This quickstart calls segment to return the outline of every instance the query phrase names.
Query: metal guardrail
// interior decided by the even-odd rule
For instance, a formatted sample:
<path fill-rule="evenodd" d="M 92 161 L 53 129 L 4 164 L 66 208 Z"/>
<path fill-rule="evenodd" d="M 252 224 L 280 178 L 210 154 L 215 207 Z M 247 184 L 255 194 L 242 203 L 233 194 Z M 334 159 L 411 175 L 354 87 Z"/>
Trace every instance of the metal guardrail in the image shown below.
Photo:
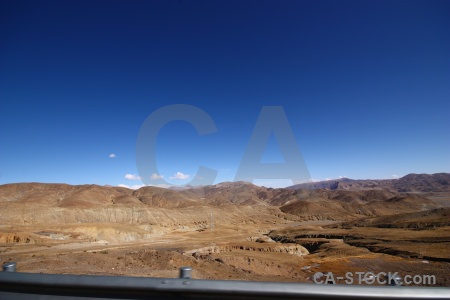
<path fill-rule="evenodd" d="M 450 288 L 440 287 L 370 286 L 336 285 L 323 285 L 299 283 L 255 282 L 241 281 L 207 280 L 191 279 L 191 267 L 184 267 L 180 269 L 180 278 L 171 278 L 173 279 L 114 276 L 73 275 L 42 274 L 13 272 L 10 266 L 5 269 L 4 265 L 4 272 L 0 272 L 0 299 L 122 299 L 286 299 L 381 299 L 450 299 Z"/>

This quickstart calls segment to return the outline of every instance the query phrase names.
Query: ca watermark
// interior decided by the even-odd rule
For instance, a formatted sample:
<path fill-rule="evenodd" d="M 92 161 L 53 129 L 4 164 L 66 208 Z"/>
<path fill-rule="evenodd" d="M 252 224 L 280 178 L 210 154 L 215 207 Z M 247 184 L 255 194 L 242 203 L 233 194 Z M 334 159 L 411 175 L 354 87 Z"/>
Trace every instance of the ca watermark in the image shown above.
<path fill-rule="evenodd" d="M 311 181 L 310 175 L 284 110 L 282 106 L 263 106 L 255 125 L 247 147 L 234 177 L 234 181 L 243 181 L 252 182 L 256 179 L 291 179 L 294 184 Z M 176 104 L 163 107 L 155 111 L 143 122 L 138 135 L 136 151 L 136 163 L 139 176 L 145 185 L 172 185 L 163 178 L 157 168 L 156 153 L 156 144 L 158 135 L 164 126 L 173 121 L 186 121 L 188 126 L 192 126 L 196 129 L 199 136 L 217 133 L 218 129 L 214 121 L 208 113 L 196 106 L 181 104 Z M 260 163 L 271 134 L 276 137 L 284 162 L 280 163 Z M 219 171 L 200 165 L 196 174 L 188 184 L 193 185 L 213 185 Z"/>
<path fill-rule="evenodd" d="M 358 285 L 391 285 L 395 286 L 404 285 L 436 285 L 436 275 L 430 275 L 418 274 L 414 275 L 408 274 L 403 277 L 398 274 L 398 272 L 381 272 L 377 273 L 369 272 L 346 272 L 344 276 L 340 276 L 336 275 L 331 272 L 324 273 L 320 272 L 316 272 L 313 277 L 313 282 L 317 284 L 337 284 L 341 283 L 351 285 L 355 284 Z"/>

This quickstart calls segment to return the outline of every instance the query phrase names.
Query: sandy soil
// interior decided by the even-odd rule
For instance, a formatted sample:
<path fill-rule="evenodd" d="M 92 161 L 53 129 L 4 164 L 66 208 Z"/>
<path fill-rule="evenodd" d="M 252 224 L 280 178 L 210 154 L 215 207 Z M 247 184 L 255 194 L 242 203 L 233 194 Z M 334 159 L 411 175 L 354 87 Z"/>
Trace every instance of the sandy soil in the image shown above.
<path fill-rule="evenodd" d="M 130 238 L 143 227 L 113 224 L 69 224 L 62 226 L 29 227 L 25 226 L 3 226 L 0 230 L 0 262 L 14 261 L 18 263 L 18 271 L 40 273 L 116 275 L 163 277 L 177 277 L 179 266 L 193 266 L 193 278 L 295 282 L 312 282 L 315 272 L 330 272 L 343 276 L 348 272 L 398 272 L 402 275 L 430 274 L 436 276 L 436 286 L 450 286 L 450 256 L 448 251 L 450 244 L 450 228 L 418 231 L 403 229 L 357 228 L 351 229 L 323 228 L 331 222 L 283 222 L 279 224 L 248 224 L 237 226 L 221 226 L 214 229 L 160 232 L 141 238 Z M 108 230 L 113 234 L 120 232 L 122 240 L 108 241 Z M 102 231 L 104 239 L 92 240 L 89 236 Z"/>

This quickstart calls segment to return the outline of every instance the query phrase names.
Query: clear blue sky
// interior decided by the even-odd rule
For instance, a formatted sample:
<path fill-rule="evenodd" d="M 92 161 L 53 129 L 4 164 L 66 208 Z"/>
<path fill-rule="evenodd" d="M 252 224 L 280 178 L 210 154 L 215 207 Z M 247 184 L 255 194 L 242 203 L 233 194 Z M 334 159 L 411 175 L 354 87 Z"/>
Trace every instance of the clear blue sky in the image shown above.
<path fill-rule="evenodd" d="M 1 1 L 0 7 L 0 184 L 16 182 L 60 182 L 75 184 L 139 185 L 136 163 L 136 142 L 139 129 L 146 118 L 157 109 L 172 104 L 194 105 L 206 111 L 216 123 L 217 133 L 199 137 L 192 125 L 179 121 L 168 124 L 160 133 L 157 145 L 157 163 L 160 174 L 171 183 L 182 184 L 191 180 L 200 164 L 219 171 L 216 182 L 233 180 L 253 130 L 262 106 L 283 106 L 312 178 L 390 178 L 411 173 L 450 172 L 450 1 L 187 1 Z M 263 161 L 282 161 L 275 138 L 269 144 Z M 268 180 L 264 185 L 281 186 L 289 183 Z M 191 176 L 184 180 L 170 180 L 177 173 Z"/>

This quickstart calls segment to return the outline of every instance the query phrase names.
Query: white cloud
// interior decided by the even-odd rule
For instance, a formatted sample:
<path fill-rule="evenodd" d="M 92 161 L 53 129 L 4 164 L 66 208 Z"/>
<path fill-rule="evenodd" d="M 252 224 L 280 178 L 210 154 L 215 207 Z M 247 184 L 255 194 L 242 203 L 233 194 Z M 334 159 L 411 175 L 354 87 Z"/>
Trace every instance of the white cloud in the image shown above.
<path fill-rule="evenodd" d="M 135 174 L 126 174 L 125 177 L 125 179 L 132 180 L 141 180 L 141 177 Z"/>
<path fill-rule="evenodd" d="M 325 181 L 329 181 L 333 179 L 330 178 L 325 178 Z"/>
<path fill-rule="evenodd" d="M 131 186 L 123 184 L 120 184 L 117 186 L 122 187 L 135 190 L 145 186 L 144 184 L 140 185 L 131 185 Z"/>
<path fill-rule="evenodd" d="M 392 177 L 392 178 L 397 179 L 401 176 L 393 174 Z"/>
<path fill-rule="evenodd" d="M 112 153 L 110 155 L 109 153 L 109 158 L 116 158 L 117 157 L 116 154 Z"/>
<path fill-rule="evenodd" d="M 186 179 L 190 177 L 190 175 L 184 174 L 181 172 L 177 172 L 175 175 L 170 177 L 170 179 L 181 180 Z"/>
<path fill-rule="evenodd" d="M 153 173 L 150 178 L 153 180 L 156 180 L 164 178 L 164 176 L 162 175 L 158 175 L 157 173 Z"/>

